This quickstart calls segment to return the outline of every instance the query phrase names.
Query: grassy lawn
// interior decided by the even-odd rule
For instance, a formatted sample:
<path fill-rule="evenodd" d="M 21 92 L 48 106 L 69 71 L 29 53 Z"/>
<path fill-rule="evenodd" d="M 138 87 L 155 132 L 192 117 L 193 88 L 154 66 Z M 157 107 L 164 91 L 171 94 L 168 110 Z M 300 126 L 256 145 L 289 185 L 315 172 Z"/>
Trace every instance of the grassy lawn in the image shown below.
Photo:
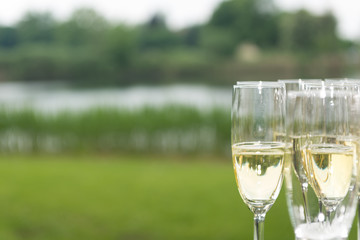
<path fill-rule="evenodd" d="M 252 239 L 253 235 L 252 213 L 246 208 L 237 191 L 230 160 L 219 162 L 206 159 L 180 159 L 145 157 L 56 156 L 9 156 L 0 158 L 0 238 L 8 240 L 19 239 L 77 239 L 122 240 L 197 239 L 211 240 Z M 294 239 L 289 219 L 283 190 L 280 197 L 268 214 L 265 226 L 265 239 Z"/>

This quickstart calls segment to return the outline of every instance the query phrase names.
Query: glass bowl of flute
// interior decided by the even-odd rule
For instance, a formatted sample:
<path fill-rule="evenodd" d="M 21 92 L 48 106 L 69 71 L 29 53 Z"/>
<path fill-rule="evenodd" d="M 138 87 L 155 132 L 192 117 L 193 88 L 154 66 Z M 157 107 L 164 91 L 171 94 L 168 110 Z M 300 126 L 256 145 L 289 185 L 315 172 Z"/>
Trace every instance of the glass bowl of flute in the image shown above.
<path fill-rule="evenodd" d="M 325 81 L 310 82 L 298 81 L 299 89 L 286 91 L 286 129 L 287 149 L 285 173 L 285 183 L 288 208 L 296 239 L 300 240 L 341 239 L 347 239 L 356 213 L 358 182 L 358 165 L 357 154 L 359 143 L 356 122 L 359 107 L 354 99 L 358 99 L 358 92 L 348 84 L 344 84 L 340 81 L 336 83 Z"/>

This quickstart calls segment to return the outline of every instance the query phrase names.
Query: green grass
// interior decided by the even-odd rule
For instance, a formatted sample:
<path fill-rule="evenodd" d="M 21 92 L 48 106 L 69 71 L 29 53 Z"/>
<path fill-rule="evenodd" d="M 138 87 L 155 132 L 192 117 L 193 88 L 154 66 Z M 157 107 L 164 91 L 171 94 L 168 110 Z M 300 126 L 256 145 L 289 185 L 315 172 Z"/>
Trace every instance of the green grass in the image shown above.
<path fill-rule="evenodd" d="M 65 156 L 3 156 L 0 162 L 0 238 L 8 240 L 23 239 L 35 240 L 49 239 L 54 240 L 61 239 L 144 240 L 179 239 L 209 240 L 252 239 L 253 235 L 252 213 L 246 208 L 237 191 L 232 168 L 231 161 L 216 161 L 209 159 L 163 159 L 166 157 L 143 157 Z M 265 226 L 265 236 L 267 240 L 276 239 L 294 239 L 293 232 L 289 219 L 283 190 L 279 198 L 267 215 Z"/>

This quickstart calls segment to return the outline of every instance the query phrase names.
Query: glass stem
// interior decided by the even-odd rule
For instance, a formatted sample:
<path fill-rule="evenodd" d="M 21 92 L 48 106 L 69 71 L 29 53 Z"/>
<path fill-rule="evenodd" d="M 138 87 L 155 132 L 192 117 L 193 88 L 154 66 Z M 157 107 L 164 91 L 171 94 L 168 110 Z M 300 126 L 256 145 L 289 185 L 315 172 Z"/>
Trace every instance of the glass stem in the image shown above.
<path fill-rule="evenodd" d="M 264 240 L 264 228 L 265 214 L 255 214 L 254 219 L 254 240 Z"/>
<path fill-rule="evenodd" d="M 310 223 L 311 221 L 309 213 L 310 212 L 309 209 L 307 197 L 308 185 L 302 184 L 302 193 L 304 204 L 304 212 L 305 218 L 307 223 Z"/>
<path fill-rule="evenodd" d="M 326 223 L 327 221 L 330 226 L 331 223 L 331 217 L 332 211 L 327 209 L 326 212 Z"/>
<path fill-rule="evenodd" d="M 357 233 L 357 239 L 360 240 L 360 198 L 358 198 L 358 217 L 357 228 L 358 226 Z"/>
<path fill-rule="evenodd" d="M 318 201 L 319 205 L 319 211 L 320 213 L 323 212 L 323 205 L 321 201 L 320 200 Z"/>
<path fill-rule="evenodd" d="M 332 213 L 336 210 L 336 207 L 328 208 L 330 207 L 325 207 L 326 212 L 325 221 L 327 226 L 330 227 L 331 225 L 331 217 Z"/>

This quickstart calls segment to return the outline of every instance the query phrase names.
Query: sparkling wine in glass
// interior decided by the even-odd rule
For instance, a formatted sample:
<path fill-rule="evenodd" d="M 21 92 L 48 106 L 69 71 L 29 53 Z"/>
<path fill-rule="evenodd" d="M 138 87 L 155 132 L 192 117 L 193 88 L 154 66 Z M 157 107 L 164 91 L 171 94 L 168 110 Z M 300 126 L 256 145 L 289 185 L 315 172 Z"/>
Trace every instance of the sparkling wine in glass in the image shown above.
<path fill-rule="evenodd" d="M 342 140 L 343 143 L 348 146 L 352 146 L 354 149 L 354 155 L 359 164 L 360 163 L 359 159 L 360 153 L 360 129 L 359 125 L 360 111 L 360 79 L 354 79 L 345 78 L 341 79 L 325 79 L 325 82 L 330 85 L 342 86 L 352 95 L 350 100 L 351 104 L 349 111 L 350 118 L 349 116 L 349 128 L 350 136 Z M 357 236 L 358 240 L 360 240 L 360 188 L 358 191 L 358 207 L 357 232 Z M 358 188 L 360 187 L 360 185 L 358 182 Z"/>
<path fill-rule="evenodd" d="M 330 225 L 331 221 L 331 215 L 336 209 L 340 202 L 342 202 L 350 189 L 350 185 L 356 166 L 356 159 L 354 155 L 355 150 L 353 146 L 347 145 L 345 139 L 350 139 L 351 135 L 350 128 L 350 111 L 352 95 L 343 86 L 324 83 L 320 90 L 310 90 L 308 93 L 308 100 L 306 104 L 309 111 L 305 114 L 305 122 L 307 134 L 307 140 L 306 149 L 307 155 L 306 162 L 310 177 L 310 182 L 316 194 L 326 210 L 326 220 Z"/>
<path fill-rule="evenodd" d="M 277 133 L 281 132 L 284 128 L 285 108 L 285 87 L 283 83 L 273 82 L 238 82 L 234 87 L 233 92 L 232 115 L 232 154 L 233 164 L 237 186 L 240 194 L 243 200 L 254 214 L 254 239 L 257 240 L 263 239 L 264 222 L 267 211 L 271 208 L 277 198 L 281 188 L 283 179 L 284 171 L 286 146 L 285 139 L 277 138 Z"/>

